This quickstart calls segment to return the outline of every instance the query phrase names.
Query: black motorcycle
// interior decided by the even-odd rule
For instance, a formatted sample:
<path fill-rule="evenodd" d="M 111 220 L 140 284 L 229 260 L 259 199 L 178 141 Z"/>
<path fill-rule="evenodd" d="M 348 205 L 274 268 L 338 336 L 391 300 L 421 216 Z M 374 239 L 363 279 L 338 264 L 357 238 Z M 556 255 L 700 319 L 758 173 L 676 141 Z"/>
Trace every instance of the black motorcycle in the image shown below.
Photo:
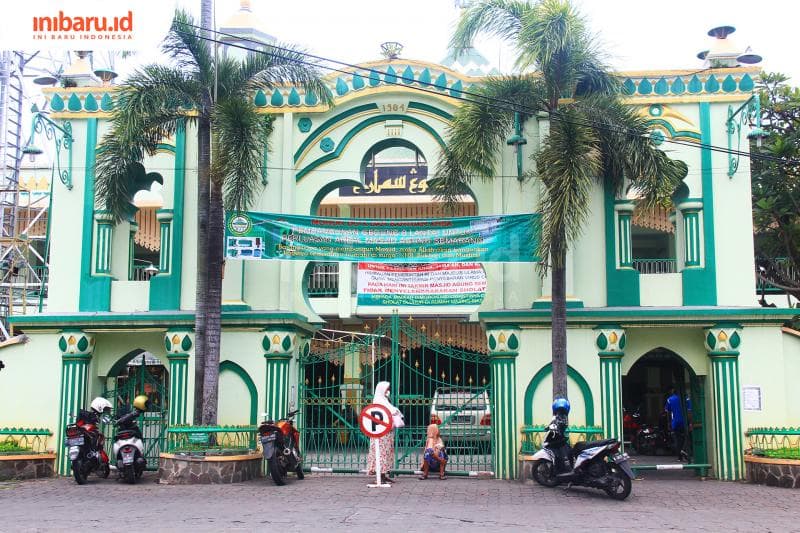
<path fill-rule="evenodd" d="M 75 423 L 67 425 L 65 433 L 65 445 L 68 449 L 68 456 L 71 462 L 72 471 L 76 482 L 81 485 L 87 483 L 89 474 L 96 471 L 100 477 L 107 478 L 110 473 L 109 459 L 104 449 L 104 436 L 99 427 L 99 416 L 87 410 L 80 410 Z"/>
<path fill-rule="evenodd" d="M 637 452 L 642 455 L 658 455 L 659 451 L 663 450 L 668 453 L 672 448 L 672 431 L 670 426 L 668 417 L 662 413 L 658 426 L 653 426 L 646 424 L 642 424 L 636 434 L 632 443 Z"/>
<path fill-rule="evenodd" d="M 565 484 L 590 487 L 603 490 L 611 497 L 618 500 L 623 500 L 628 497 L 631 491 L 634 474 L 629 464 L 629 455 L 619 452 L 621 443 L 615 439 L 580 442 L 571 447 L 566 436 L 566 418 L 558 416 L 550 423 L 541 449 L 533 457 L 533 477 L 539 484 L 549 487 Z"/>
<path fill-rule="evenodd" d="M 275 421 L 267 419 L 259 426 L 259 433 L 264 457 L 267 462 L 269 473 L 275 484 L 280 486 L 285 484 L 285 480 L 288 472 L 295 472 L 298 479 L 304 479 L 304 474 L 302 468 L 302 458 L 299 451 L 299 441 L 300 435 L 294 424 L 293 419 L 298 411 L 294 410 L 288 413 L 286 417 Z"/>

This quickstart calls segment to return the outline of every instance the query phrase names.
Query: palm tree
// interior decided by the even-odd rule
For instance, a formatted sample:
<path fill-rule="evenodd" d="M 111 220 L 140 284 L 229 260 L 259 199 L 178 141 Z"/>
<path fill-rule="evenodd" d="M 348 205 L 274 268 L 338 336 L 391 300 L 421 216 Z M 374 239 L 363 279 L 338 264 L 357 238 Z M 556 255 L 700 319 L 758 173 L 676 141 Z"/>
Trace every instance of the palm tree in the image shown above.
<path fill-rule="evenodd" d="M 130 205 L 134 189 L 130 173 L 146 154 L 154 155 L 159 141 L 172 135 L 188 121 L 197 124 L 198 162 L 198 246 L 195 338 L 196 378 L 202 385 L 195 397 L 194 422 L 215 425 L 217 417 L 224 220 L 224 209 L 246 210 L 259 192 L 261 162 L 272 127 L 272 119 L 257 112 L 251 96 L 255 89 L 271 90 L 286 82 L 313 92 L 324 103 L 331 103 L 330 92 L 323 83 L 318 69 L 305 63 L 305 56 L 297 49 L 287 46 L 265 48 L 265 53 L 252 53 L 242 60 L 229 57 L 215 58 L 202 31 L 186 13 L 177 11 L 171 31 L 161 47 L 173 64 L 169 66 L 155 64 L 143 67 L 133 74 L 121 88 L 109 131 L 98 149 L 96 165 L 97 196 L 118 221 L 130 218 Z"/>
<path fill-rule="evenodd" d="M 618 99 L 619 85 L 606 68 L 582 18 L 567 0 L 543 0 L 534 3 L 523 0 L 481 0 L 463 13 L 450 44 L 458 51 L 469 48 L 477 34 L 488 34 L 510 42 L 517 49 L 516 67 L 521 74 L 504 78 L 491 78 L 457 110 L 449 128 L 447 149 L 440 155 L 438 177 L 434 184 L 441 198 L 453 202 L 472 179 L 492 179 L 506 137 L 514 126 L 539 113 L 546 113 L 550 121 L 549 135 L 542 141 L 541 150 L 532 157 L 536 170 L 521 177 L 538 177 L 542 185 L 539 209 L 541 213 L 540 273 L 551 271 L 553 396 L 567 398 L 566 259 L 567 248 L 580 234 L 589 214 L 588 203 L 592 182 L 597 181 L 618 193 L 630 183 L 638 189 L 646 206 L 665 202 L 686 174 L 686 165 L 670 159 L 651 142 L 644 119 Z"/>

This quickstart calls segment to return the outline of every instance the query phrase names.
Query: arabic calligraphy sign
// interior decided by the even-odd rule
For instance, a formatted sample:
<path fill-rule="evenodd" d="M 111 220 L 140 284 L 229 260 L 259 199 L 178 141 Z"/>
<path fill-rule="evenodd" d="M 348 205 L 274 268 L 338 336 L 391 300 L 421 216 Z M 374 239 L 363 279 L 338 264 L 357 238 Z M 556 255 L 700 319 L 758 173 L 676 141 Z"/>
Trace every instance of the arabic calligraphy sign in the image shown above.
<path fill-rule="evenodd" d="M 486 274 L 479 263 L 441 263 L 405 265 L 374 263 L 358 263 L 357 300 L 358 305 L 427 305 L 479 305 L 483 300 L 486 289 Z"/>
<path fill-rule="evenodd" d="M 538 262 L 535 252 L 539 234 L 539 215 L 525 214 L 433 219 L 404 219 L 390 220 L 368 219 L 350 219 L 264 213 L 229 213 L 226 217 L 226 257 L 240 259 L 269 259 L 335 261 L 368 261 L 385 263 L 482 262 Z"/>
<path fill-rule="evenodd" d="M 408 166 L 374 167 L 367 168 L 364 185 L 360 187 L 343 187 L 339 189 L 339 195 L 349 197 L 356 196 L 419 195 L 429 195 L 428 189 L 427 166 L 408 165 Z"/>

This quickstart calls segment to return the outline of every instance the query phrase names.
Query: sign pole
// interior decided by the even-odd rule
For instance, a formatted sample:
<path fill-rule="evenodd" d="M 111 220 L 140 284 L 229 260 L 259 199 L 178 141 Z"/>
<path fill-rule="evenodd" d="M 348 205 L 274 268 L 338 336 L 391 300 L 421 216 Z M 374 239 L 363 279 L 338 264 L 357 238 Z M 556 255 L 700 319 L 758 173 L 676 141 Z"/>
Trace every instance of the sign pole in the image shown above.
<path fill-rule="evenodd" d="M 392 485 L 382 483 L 382 468 L 380 438 L 387 434 L 392 430 L 393 424 L 392 415 L 388 408 L 382 405 L 376 404 L 369 404 L 362 409 L 359 418 L 359 425 L 361 430 L 364 435 L 370 438 L 370 445 L 374 441 L 376 484 L 368 484 L 368 487 L 377 487 L 384 488 L 389 487 Z"/>

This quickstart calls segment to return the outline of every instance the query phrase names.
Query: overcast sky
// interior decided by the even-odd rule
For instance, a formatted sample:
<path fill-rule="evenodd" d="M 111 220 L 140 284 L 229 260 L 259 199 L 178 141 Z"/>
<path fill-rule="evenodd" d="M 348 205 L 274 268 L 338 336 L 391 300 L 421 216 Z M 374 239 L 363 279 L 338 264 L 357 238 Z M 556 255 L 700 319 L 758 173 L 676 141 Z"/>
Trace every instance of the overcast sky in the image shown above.
<path fill-rule="evenodd" d="M 701 67 L 702 63 L 695 57 L 697 52 L 709 48 L 712 39 L 705 34 L 713 26 L 732 25 L 738 30 L 731 36 L 742 50 L 748 45 L 765 58 L 761 67 L 768 71 L 780 71 L 791 75 L 795 84 L 800 86 L 800 61 L 796 56 L 797 23 L 800 18 L 800 2 L 788 1 L 696 0 L 673 0 L 669 2 L 651 2 L 639 0 L 574 0 L 594 31 L 598 33 L 608 53 L 612 67 L 617 70 L 633 70 Z M 286 2 L 271 0 L 252 0 L 253 10 L 263 23 L 262 30 L 284 41 L 299 44 L 320 55 L 349 62 L 360 62 L 379 58 L 379 44 L 385 41 L 399 41 L 405 46 L 402 57 L 438 62 L 446 55 L 447 43 L 457 16 L 454 0 L 357 0 Z M 477 47 L 490 61 L 507 71 L 510 66 L 510 53 L 494 42 L 480 41 Z M 218 26 L 239 8 L 239 0 L 216 0 Z M 177 0 L 178 4 L 198 13 L 200 0 Z"/>

